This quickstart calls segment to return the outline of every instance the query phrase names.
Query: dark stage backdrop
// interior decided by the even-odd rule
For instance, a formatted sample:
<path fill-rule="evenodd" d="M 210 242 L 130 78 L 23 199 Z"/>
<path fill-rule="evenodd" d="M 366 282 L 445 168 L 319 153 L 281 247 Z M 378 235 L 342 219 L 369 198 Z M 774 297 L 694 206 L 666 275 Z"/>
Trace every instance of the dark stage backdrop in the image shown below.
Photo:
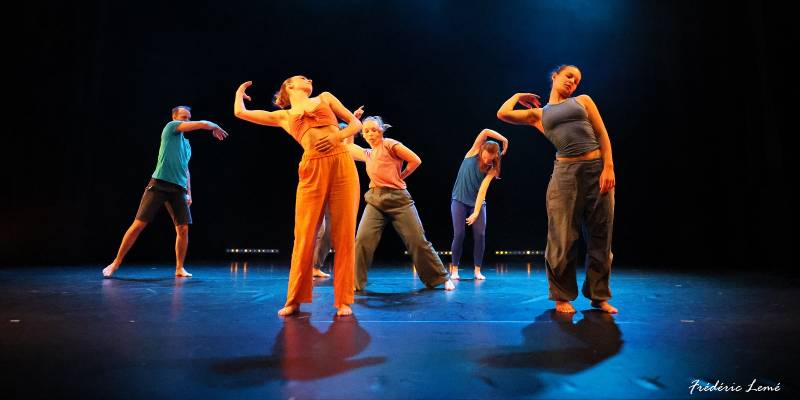
<path fill-rule="evenodd" d="M 232 135 L 220 143 L 206 133 L 191 133 L 194 224 L 190 231 L 189 262 L 224 260 L 227 247 L 279 248 L 287 258 L 292 244 L 296 168 L 302 149 L 282 130 L 248 124 L 232 116 L 233 93 L 242 81 L 253 80 L 251 108 L 271 109 L 271 96 L 285 78 L 299 73 L 314 79 L 315 93 L 331 91 L 351 110 L 362 104 L 394 125 L 386 134 L 405 143 L 422 157 L 423 165 L 408 181 L 428 236 L 438 250 L 449 250 L 452 232 L 449 211 L 450 191 L 461 159 L 482 127 L 496 129 L 511 140 L 501 180 L 493 183 L 488 196 L 488 254 L 501 249 L 544 249 L 546 233 L 545 193 L 555 149 L 534 128 L 504 125 L 494 116 L 501 103 L 515 92 L 528 91 L 548 96 L 550 69 L 560 63 L 577 64 L 584 73 L 578 93 L 590 94 L 598 105 L 612 139 L 618 184 L 614 248 L 616 265 L 692 267 L 710 262 L 721 267 L 779 268 L 788 263 L 788 188 L 786 132 L 790 130 L 787 100 L 782 97 L 794 69 L 787 60 L 789 17 L 760 2 L 721 6 L 699 2 L 585 1 L 477 1 L 400 1 L 166 2 L 26 3 L 6 28 L 6 84 L 4 120 L 1 265 L 107 263 L 112 259 L 124 231 L 134 217 L 142 191 L 155 167 L 160 133 L 174 105 L 191 104 L 194 118 L 216 121 Z M 129 262 L 171 262 L 174 233 L 165 211 L 145 232 L 129 256 Z M 389 227 L 377 259 L 402 258 L 403 245 Z M 363 193 L 369 180 L 359 164 Z"/>

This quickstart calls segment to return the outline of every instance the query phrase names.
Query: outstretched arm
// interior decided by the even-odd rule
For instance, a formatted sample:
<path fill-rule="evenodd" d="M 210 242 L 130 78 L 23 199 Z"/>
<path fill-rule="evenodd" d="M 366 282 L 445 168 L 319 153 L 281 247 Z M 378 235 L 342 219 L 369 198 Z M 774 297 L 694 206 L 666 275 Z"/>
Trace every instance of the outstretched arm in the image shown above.
<path fill-rule="evenodd" d="M 410 149 L 402 144 L 398 144 L 393 147 L 393 150 L 398 157 L 406 162 L 406 167 L 401 173 L 401 179 L 405 180 L 411 174 L 421 165 L 422 161 L 420 157 Z"/>
<path fill-rule="evenodd" d="M 605 193 L 611 190 L 615 187 L 615 177 L 612 150 L 609 136 L 597 107 L 593 100 L 587 95 L 581 95 L 576 98 L 584 107 L 587 111 L 588 117 L 599 143 L 604 166 L 600 179 L 600 189 L 601 193 Z"/>
<path fill-rule="evenodd" d="M 474 141 L 473 145 L 467 153 L 465 157 L 471 157 L 477 154 L 480 150 L 481 146 L 485 143 L 488 138 L 492 138 L 502 142 L 503 146 L 502 154 L 500 155 L 505 155 L 508 147 L 509 142 L 504 136 L 497 132 L 493 130 L 489 129 L 483 129 L 479 134 Z"/>
<path fill-rule="evenodd" d="M 497 117 L 501 120 L 508 123 L 518 125 L 531 125 L 543 132 L 543 128 L 541 124 L 541 118 L 542 114 L 539 100 L 539 96 L 531 93 L 517 93 L 503 103 L 497 113 Z M 528 109 L 522 110 L 518 110 L 514 109 L 517 103 Z"/>
<path fill-rule="evenodd" d="M 257 124 L 276 127 L 285 127 L 286 115 L 286 110 L 271 111 L 257 110 L 248 110 L 245 105 L 244 100 L 251 101 L 251 97 L 244 92 L 254 83 L 252 81 L 248 81 L 240 85 L 235 95 L 234 108 L 234 115 L 238 118 Z"/>
<path fill-rule="evenodd" d="M 178 125 L 176 129 L 181 132 L 189 132 L 197 130 L 211 130 L 214 137 L 219 140 L 223 140 L 228 137 L 228 133 L 224 130 L 218 125 L 209 121 L 201 120 L 199 121 L 189 121 L 183 122 Z"/>
<path fill-rule="evenodd" d="M 204 129 L 211 132 L 217 140 L 223 140 L 228 137 L 228 133 L 218 125 L 210 121 L 188 121 L 184 122 L 181 122 L 176 129 L 180 132 L 189 132 Z"/>
<path fill-rule="evenodd" d="M 353 137 L 349 137 L 344 139 L 344 143 L 348 151 L 352 157 L 355 161 L 359 161 L 366 162 L 365 153 L 365 149 L 353 143 Z"/>
<path fill-rule="evenodd" d="M 492 169 L 489 172 L 483 180 L 479 189 L 473 213 L 468 217 L 467 216 L 466 221 L 467 225 L 471 225 L 475 222 L 479 215 L 488 190 L 489 184 L 490 186 L 492 180 L 496 178 L 497 176 L 496 170 Z"/>

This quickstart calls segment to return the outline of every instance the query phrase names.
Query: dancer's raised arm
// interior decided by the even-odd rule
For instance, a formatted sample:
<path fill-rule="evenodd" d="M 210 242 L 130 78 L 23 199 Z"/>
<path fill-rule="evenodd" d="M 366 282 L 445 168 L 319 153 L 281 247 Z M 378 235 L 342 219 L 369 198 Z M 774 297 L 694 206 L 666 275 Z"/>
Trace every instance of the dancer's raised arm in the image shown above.
<path fill-rule="evenodd" d="M 251 97 L 246 94 L 246 90 L 254 83 L 252 81 L 248 81 L 241 84 L 237 90 L 235 95 L 234 108 L 234 115 L 238 118 L 257 124 L 276 127 L 286 127 L 287 112 L 284 110 L 271 111 L 259 110 L 250 110 L 246 108 L 244 101 L 251 101 Z"/>
<path fill-rule="evenodd" d="M 543 132 L 544 130 L 541 124 L 542 111 L 540 107 L 539 96 L 531 93 L 517 93 L 503 103 L 497 113 L 497 117 L 501 120 L 505 122 L 517 125 L 531 125 Z M 515 109 L 516 104 L 520 104 L 527 109 Z"/>

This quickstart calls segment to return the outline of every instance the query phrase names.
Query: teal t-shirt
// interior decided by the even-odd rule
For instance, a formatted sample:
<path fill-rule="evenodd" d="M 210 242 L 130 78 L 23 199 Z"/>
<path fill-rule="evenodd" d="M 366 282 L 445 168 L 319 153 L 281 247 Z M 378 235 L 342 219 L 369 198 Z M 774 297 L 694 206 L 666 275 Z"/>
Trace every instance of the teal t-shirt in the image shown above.
<path fill-rule="evenodd" d="M 479 154 L 476 154 L 475 156 L 464 158 L 459 169 L 456 181 L 453 188 L 451 199 L 456 200 L 469 206 L 474 207 L 478 192 L 481 184 L 487 173 L 480 171 L 478 159 Z"/>
<path fill-rule="evenodd" d="M 183 121 L 171 121 L 164 127 L 161 137 L 161 141 L 156 168 L 152 176 L 154 178 L 173 183 L 181 186 L 187 189 L 188 173 L 188 165 L 191 155 L 191 147 L 188 140 L 184 136 L 183 132 L 178 131 L 177 128 Z"/>

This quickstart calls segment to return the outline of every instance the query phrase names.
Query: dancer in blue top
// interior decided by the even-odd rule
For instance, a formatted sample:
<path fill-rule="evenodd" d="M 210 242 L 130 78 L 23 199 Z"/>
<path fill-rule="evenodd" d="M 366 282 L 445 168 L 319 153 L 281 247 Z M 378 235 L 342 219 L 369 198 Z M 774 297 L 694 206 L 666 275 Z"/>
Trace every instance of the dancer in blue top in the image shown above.
<path fill-rule="evenodd" d="M 476 280 L 483 280 L 487 278 L 480 272 L 485 248 L 485 236 L 487 220 L 485 198 L 490 184 L 493 179 L 499 179 L 501 159 L 508 149 L 508 140 L 502 135 L 495 131 L 485 128 L 477 137 L 461 163 L 451 197 L 451 212 L 454 236 L 451 248 L 452 253 L 450 270 L 451 278 L 455 280 L 460 279 L 458 271 L 462 253 L 465 234 L 465 224 L 472 226 L 474 242 L 473 256 L 474 260 L 474 276 Z M 492 138 L 502 142 L 502 152 L 499 143 L 487 139 Z"/>
<path fill-rule="evenodd" d="M 172 218 L 176 229 L 176 277 L 192 277 L 184 268 L 184 261 L 188 246 L 188 226 L 192 221 L 189 207 L 192 203 L 191 192 L 191 181 L 188 166 L 191 155 L 191 148 L 188 140 L 184 137 L 184 133 L 199 130 L 210 130 L 216 139 L 223 140 L 229 135 L 219 125 L 208 121 L 191 121 L 191 108 L 187 106 L 179 106 L 172 109 L 172 120 L 163 128 L 157 164 L 140 202 L 140 206 L 134 221 L 125 234 L 118 250 L 116 258 L 103 271 L 104 277 L 109 278 L 118 269 L 127 253 L 136 241 L 139 235 L 162 207 L 166 207 Z"/>

